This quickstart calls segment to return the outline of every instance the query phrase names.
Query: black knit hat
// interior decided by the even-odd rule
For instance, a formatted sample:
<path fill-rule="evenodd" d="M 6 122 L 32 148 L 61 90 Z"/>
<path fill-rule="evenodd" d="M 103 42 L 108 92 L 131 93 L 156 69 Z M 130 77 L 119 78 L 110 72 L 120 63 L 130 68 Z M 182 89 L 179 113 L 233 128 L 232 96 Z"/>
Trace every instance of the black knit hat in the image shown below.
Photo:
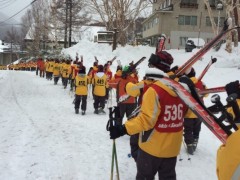
<path fill-rule="evenodd" d="M 79 70 L 79 74 L 86 74 L 86 70 L 85 66 L 81 66 L 81 68 Z"/>
<path fill-rule="evenodd" d="M 103 65 L 98 65 L 98 72 L 104 72 L 104 68 Z"/>
<path fill-rule="evenodd" d="M 225 88 L 228 95 L 235 93 L 239 96 L 237 97 L 240 98 L 240 87 L 239 80 L 237 80 L 232 82 L 231 82 L 226 85 Z"/>
<path fill-rule="evenodd" d="M 149 66 L 153 66 L 163 71 L 164 72 L 169 72 L 170 70 L 171 65 L 173 62 L 173 58 L 170 53 L 169 53 L 165 51 L 161 51 L 156 54 L 152 54 L 150 57 L 148 63 L 149 61 Z"/>

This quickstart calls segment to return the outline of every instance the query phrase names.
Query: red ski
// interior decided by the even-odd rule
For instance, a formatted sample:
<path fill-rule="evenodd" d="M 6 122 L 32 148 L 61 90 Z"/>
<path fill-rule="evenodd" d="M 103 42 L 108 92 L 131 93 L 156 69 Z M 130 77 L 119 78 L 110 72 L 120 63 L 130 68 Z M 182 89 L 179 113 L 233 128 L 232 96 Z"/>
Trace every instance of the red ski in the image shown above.
<path fill-rule="evenodd" d="M 224 30 L 220 33 L 207 44 L 194 55 L 180 67 L 178 69 L 175 74 L 178 76 L 182 75 L 188 68 L 193 67 L 191 66 L 195 63 L 204 55 L 216 44 L 223 38 L 226 34 L 227 33 L 235 29 L 236 29 L 240 28 L 240 27 L 235 27 L 230 29 Z"/>

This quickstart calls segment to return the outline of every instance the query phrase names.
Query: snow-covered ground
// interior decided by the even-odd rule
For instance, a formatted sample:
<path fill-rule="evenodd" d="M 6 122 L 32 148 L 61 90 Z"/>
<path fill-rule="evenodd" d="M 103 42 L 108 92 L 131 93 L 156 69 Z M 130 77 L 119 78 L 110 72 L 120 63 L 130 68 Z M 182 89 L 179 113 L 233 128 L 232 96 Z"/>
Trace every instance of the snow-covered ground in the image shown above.
<path fill-rule="evenodd" d="M 112 140 L 109 139 L 109 134 L 106 130 L 106 126 L 108 119 L 108 115 L 97 115 L 93 114 L 93 100 L 91 96 L 88 99 L 87 111 L 85 116 L 75 114 L 73 102 L 74 95 L 67 89 L 63 89 L 60 82 L 56 85 L 51 81 L 36 76 L 34 72 L 8 71 L 0 71 L 0 165 L 0 180 L 105 180 L 110 178 L 112 150 Z M 218 148 L 221 143 L 203 124 L 199 144 L 197 150 L 193 156 L 189 156 L 183 145 L 179 156 L 176 169 L 178 180 L 204 180 L 208 179 L 217 180 L 215 169 L 216 163 L 216 153 Z M 119 48 L 112 53 L 111 46 L 84 41 L 62 52 L 75 58 L 76 52 L 83 56 L 84 60 L 84 64 L 88 69 L 92 64 L 96 55 L 102 64 L 115 56 L 121 61 L 123 65 L 127 65 L 132 60 L 136 61 L 143 56 L 149 57 L 156 49 L 145 46 Z M 211 56 L 216 57 L 218 60 L 209 70 L 203 79 L 208 87 L 224 86 L 225 84 L 234 80 L 240 80 L 240 71 L 236 66 L 240 63 L 239 54 L 239 49 L 234 49 L 234 54 L 228 54 L 222 49 L 218 52 L 211 51 L 205 55 L 203 59 L 194 65 L 198 76 L 210 60 Z M 136 167 L 134 160 L 128 157 L 130 151 L 128 135 L 116 140 L 117 152 L 121 180 L 131 180 L 135 179 Z M 169 50 L 175 60 L 173 65 L 181 65 L 197 51 L 196 49 L 191 53 L 185 53 L 184 50 Z M 139 67 L 139 75 L 141 79 L 147 66 L 147 59 Z M 225 103 L 226 94 L 221 92 L 221 100 Z M 114 62 L 111 68 L 114 73 L 116 69 L 117 62 Z M 210 99 L 211 95 L 205 100 L 207 106 L 211 105 Z"/>

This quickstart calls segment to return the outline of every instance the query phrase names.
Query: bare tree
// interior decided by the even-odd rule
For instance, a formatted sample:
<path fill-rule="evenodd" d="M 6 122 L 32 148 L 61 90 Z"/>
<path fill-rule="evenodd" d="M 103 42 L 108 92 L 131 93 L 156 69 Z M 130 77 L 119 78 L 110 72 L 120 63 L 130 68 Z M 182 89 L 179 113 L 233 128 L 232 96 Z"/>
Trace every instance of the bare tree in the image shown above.
<path fill-rule="evenodd" d="M 214 35 L 217 35 L 217 27 L 215 22 L 214 19 L 211 7 L 210 8 L 209 0 L 204 0 L 204 2 L 207 8 L 209 16 L 212 26 L 212 28 Z"/>
<path fill-rule="evenodd" d="M 103 22 L 108 30 L 113 30 L 115 27 L 119 31 L 118 36 L 118 40 L 123 47 L 127 42 L 127 33 L 126 33 L 128 29 L 134 22 L 139 16 L 142 11 L 151 4 L 149 1 L 143 0 L 136 1 L 132 0 L 90 0 L 90 6 L 92 10 L 92 12 L 98 14 L 100 19 L 99 21 Z"/>
<path fill-rule="evenodd" d="M 64 36 L 65 45 L 66 44 L 67 44 L 67 39 L 69 39 L 68 41 L 72 41 L 72 35 L 76 35 L 81 27 L 88 24 L 91 20 L 90 12 L 87 9 L 87 0 L 66 0 L 63 4 L 62 0 L 54 0 L 51 6 L 51 16 L 50 20 L 54 30 L 56 36 L 56 34 L 58 34 L 58 38 L 62 40 Z M 71 42 L 68 42 L 69 46 L 71 46 Z"/>
<path fill-rule="evenodd" d="M 40 53 L 40 50 L 45 49 L 46 51 L 46 44 L 48 40 L 49 28 L 48 20 L 49 16 L 49 6 L 48 1 L 43 0 L 39 0 L 32 4 L 32 5 L 31 9 L 26 13 L 22 20 L 22 24 L 26 23 L 29 28 L 27 35 L 28 37 L 32 42 L 31 41 L 31 46 L 28 47 L 31 54 L 36 55 Z M 23 30 L 24 30 L 28 27 L 23 26 Z"/>

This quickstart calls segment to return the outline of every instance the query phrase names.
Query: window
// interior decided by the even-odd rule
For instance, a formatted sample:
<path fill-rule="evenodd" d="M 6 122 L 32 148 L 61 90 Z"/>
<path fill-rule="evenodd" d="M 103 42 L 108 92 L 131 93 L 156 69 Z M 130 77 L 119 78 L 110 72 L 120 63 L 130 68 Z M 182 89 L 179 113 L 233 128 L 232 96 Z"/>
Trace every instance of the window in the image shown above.
<path fill-rule="evenodd" d="M 170 6 L 172 2 L 172 0 L 165 0 L 164 2 L 160 4 L 160 9 L 162 9 L 166 8 Z"/>
<path fill-rule="evenodd" d="M 173 0 L 166 0 L 167 4 L 167 6 L 169 6 L 173 3 L 171 1 Z"/>
<path fill-rule="evenodd" d="M 217 4 L 216 0 L 209 0 L 209 5 L 211 6 L 215 5 L 214 6 Z"/>
<path fill-rule="evenodd" d="M 181 0 L 181 3 L 190 4 L 197 4 L 197 0 Z M 209 1 L 210 1 L 211 0 L 209 0 Z"/>
<path fill-rule="evenodd" d="M 197 16 L 184 16 L 180 15 L 178 18 L 178 25 L 189 25 L 196 26 L 197 24 Z"/>
<path fill-rule="evenodd" d="M 224 17 L 220 17 L 219 27 L 223 27 L 223 26 L 225 19 Z M 210 19 L 210 17 L 206 17 L 206 26 L 212 26 Z M 218 25 L 218 17 L 214 17 L 215 24 Z"/>
<path fill-rule="evenodd" d="M 180 46 L 185 46 L 186 42 L 188 38 L 189 37 L 180 37 Z"/>

